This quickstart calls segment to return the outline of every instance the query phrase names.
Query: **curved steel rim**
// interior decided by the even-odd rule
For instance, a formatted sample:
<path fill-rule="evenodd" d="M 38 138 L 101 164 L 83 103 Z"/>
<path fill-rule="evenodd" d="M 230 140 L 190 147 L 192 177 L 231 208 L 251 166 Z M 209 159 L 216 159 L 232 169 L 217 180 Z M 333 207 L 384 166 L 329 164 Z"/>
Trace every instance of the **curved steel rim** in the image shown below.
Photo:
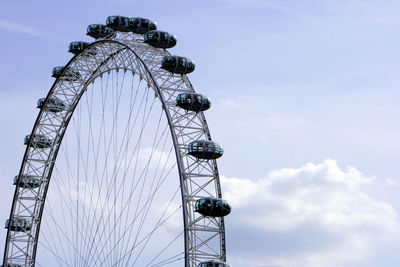
<path fill-rule="evenodd" d="M 43 194 L 43 200 L 39 204 L 36 200 L 35 209 L 39 207 L 39 216 L 36 218 L 32 217 L 32 222 L 37 224 L 35 234 L 30 233 L 29 239 L 33 244 L 33 252 L 30 265 L 28 257 L 25 264 L 32 267 L 35 263 L 36 253 L 40 230 L 41 218 L 44 206 L 49 183 L 59 148 L 63 138 L 64 134 L 75 108 L 78 103 L 80 98 L 86 90 L 87 85 L 97 78 L 99 69 L 105 61 L 112 60 L 115 55 L 119 55 L 123 51 L 128 50 L 141 64 L 149 78 L 148 83 L 155 91 L 160 100 L 169 124 L 172 137 L 175 148 L 175 152 L 179 171 L 183 211 L 185 243 L 185 265 L 188 266 L 196 262 L 197 258 L 192 258 L 198 256 L 190 250 L 190 246 L 193 247 L 189 239 L 190 226 L 192 222 L 188 221 L 189 217 L 188 211 L 191 211 L 186 207 L 190 204 L 187 195 L 185 183 L 187 178 L 184 172 L 182 148 L 178 148 L 183 144 L 179 144 L 177 135 L 173 126 L 174 122 L 164 96 L 163 91 L 146 62 L 129 45 L 121 41 L 115 40 L 105 40 L 93 42 L 85 51 L 95 46 L 103 46 L 107 44 L 113 44 L 122 48 L 112 54 L 108 54 L 106 58 L 85 82 L 78 86 L 80 93 L 69 110 L 58 130 L 54 144 L 50 151 L 48 161 L 51 163 L 44 168 L 48 170 L 47 178 Z M 222 217 L 220 220 L 220 255 L 217 259 L 225 261 L 225 252 L 224 221 Z M 221 198 L 221 193 L 216 162 L 212 161 L 214 169 L 214 179 L 217 196 Z M 40 125 L 42 116 L 46 112 L 43 108 L 39 113 L 31 133 L 31 136 L 36 133 Z M 16 186 L 12 208 L 10 214 L 10 219 L 14 218 L 14 214 L 18 199 L 19 187 Z M 24 169 L 31 149 L 28 145 L 24 155 L 24 159 L 19 173 L 20 177 L 23 175 Z M 211 139 L 204 115 L 202 113 L 198 114 L 203 124 L 205 135 L 209 141 Z M 6 244 L 4 255 L 4 264 L 7 264 L 9 244 L 10 244 L 10 231 L 8 228 Z M 59 79 L 55 81 L 46 98 L 45 105 L 53 94 L 58 84 L 64 82 Z M 64 70 L 74 63 L 84 58 L 82 53 L 73 57 L 66 66 Z M 188 79 L 189 88 L 194 92 Z M 29 243 L 27 249 L 27 256 L 29 253 Z"/>

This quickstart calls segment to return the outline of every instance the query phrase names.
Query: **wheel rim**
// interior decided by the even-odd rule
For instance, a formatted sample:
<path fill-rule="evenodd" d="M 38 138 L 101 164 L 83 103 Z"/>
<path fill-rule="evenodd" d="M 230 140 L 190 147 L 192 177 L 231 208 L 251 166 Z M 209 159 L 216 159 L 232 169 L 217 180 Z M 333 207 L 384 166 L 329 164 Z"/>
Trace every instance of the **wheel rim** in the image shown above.
<path fill-rule="evenodd" d="M 80 72 L 80 80 L 74 81 L 58 78 L 49 92 L 46 100 L 56 97 L 64 102 L 67 106 L 66 111 L 54 113 L 42 109 L 36 121 L 31 135 L 40 134 L 50 137 L 53 142 L 52 147 L 47 149 L 27 147 L 21 167 L 19 176 L 28 175 L 35 175 L 41 178 L 42 184 L 37 188 L 26 188 L 16 187 L 10 218 L 25 217 L 32 221 L 32 228 L 25 232 L 15 232 L 8 230 L 5 252 L 4 263 L 15 263 L 30 266 L 35 264 L 36 254 L 45 202 L 52 174 L 57 172 L 54 167 L 59 150 L 62 146 L 62 141 L 67 128 L 71 127 L 71 120 L 79 102 L 91 83 L 112 72 L 127 73 L 144 81 L 160 103 L 164 113 L 164 117 L 168 125 L 176 159 L 177 172 L 179 176 L 183 221 L 183 233 L 184 247 L 183 251 L 185 266 L 196 266 L 199 262 L 209 259 L 225 261 L 225 245 L 224 222 L 223 218 L 204 217 L 194 211 L 194 201 L 200 197 L 207 196 L 222 197 L 221 193 L 216 160 L 199 160 L 187 154 L 187 144 L 191 141 L 202 139 L 211 140 L 207 124 L 203 113 L 188 112 L 179 108 L 175 104 L 175 100 L 178 94 L 184 92 L 194 92 L 191 84 L 185 75 L 172 74 L 161 69 L 160 64 L 163 57 L 170 54 L 165 50 L 155 48 L 142 43 L 142 36 L 130 33 L 118 33 L 110 39 L 106 39 L 95 42 L 82 53 L 72 58 L 66 67 Z M 96 56 L 87 53 L 96 47 Z M 93 262 L 99 264 L 102 260 Z"/>

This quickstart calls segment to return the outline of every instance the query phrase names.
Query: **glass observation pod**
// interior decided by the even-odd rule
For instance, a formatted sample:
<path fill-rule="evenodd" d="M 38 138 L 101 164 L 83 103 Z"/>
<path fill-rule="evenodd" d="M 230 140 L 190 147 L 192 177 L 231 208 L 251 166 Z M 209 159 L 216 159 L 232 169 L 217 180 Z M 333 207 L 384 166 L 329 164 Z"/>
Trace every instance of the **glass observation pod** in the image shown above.
<path fill-rule="evenodd" d="M 29 135 L 25 136 L 24 140 L 24 144 L 27 145 L 31 146 L 29 147 L 40 148 L 48 148 L 52 146 L 52 140 L 45 136 L 40 134 L 34 134 L 30 143 L 29 142 L 31 135 Z"/>
<path fill-rule="evenodd" d="M 46 105 L 45 104 L 46 98 L 40 98 L 37 103 L 37 108 L 46 110 L 55 113 L 60 112 L 66 109 L 66 105 L 60 100 L 58 98 L 52 97 L 50 98 L 49 98 Z"/>
<path fill-rule="evenodd" d="M 64 71 L 65 66 L 56 66 L 58 67 L 54 67 L 52 71 L 52 77 L 67 81 L 76 81 L 82 78 L 80 74 L 79 71 L 74 70 L 69 68 Z"/>
<path fill-rule="evenodd" d="M 189 143 L 188 148 L 188 154 L 193 156 L 199 159 L 208 159 L 206 160 L 220 158 L 223 154 L 224 151 L 220 145 L 212 141 L 204 140 L 199 140 Z"/>
<path fill-rule="evenodd" d="M 221 199 L 217 198 L 210 197 L 207 197 L 196 200 L 195 205 L 195 212 L 197 212 L 205 216 L 218 217 L 222 217 L 228 215 L 231 211 L 231 206 L 225 201 Z"/>
<path fill-rule="evenodd" d="M 154 30 L 147 32 L 144 36 L 144 43 L 146 43 L 156 48 L 171 48 L 175 46 L 177 42 L 176 36 L 167 32 L 160 31 L 156 30 Z"/>
<path fill-rule="evenodd" d="M 185 57 L 175 56 L 165 56 L 162 61 L 161 64 L 161 68 L 168 71 L 172 73 L 183 74 L 187 74 L 193 72 L 195 68 L 195 66 L 194 62 L 190 59 Z"/>
<path fill-rule="evenodd" d="M 199 112 L 207 110 L 211 107 L 211 101 L 206 97 L 200 94 L 192 93 L 182 93 L 177 96 L 176 104 L 177 106 L 186 110 L 191 111 Z"/>
<path fill-rule="evenodd" d="M 128 27 L 131 32 L 139 34 L 144 34 L 148 32 L 148 31 L 152 31 L 157 29 L 157 23 L 154 22 L 154 21 L 144 18 L 136 17 L 132 17 L 134 18 L 129 18 L 128 23 Z"/>
<path fill-rule="evenodd" d="M 229 264 L 224 262 L 212 260 L 208 261 L 202 262 L 196 267 L 233 267 Z"/>
<path fill-rule="evenodd" d="M 8 267 L 23 267 L 23 265 L 10 263 L 7 263 L 5 266 Z M 5 265 L 0 265 L 0 267 L 2 267 Z"/>
<path fill-rule="evenodd" d="M 74 41 L 69 44 L 69 48 L 68 52 L 72 53 L 76 55 L 80 53 L 86 49 L 91 43 L 87 42 L 79 41 Z M 93 56 L 97 54 L 97 49 L 96 47 L 93 47 L 86 50 L 87 55 Z"/>
<path fill-rule="evenodd" d="M 110 28 L 106 27 L 106 25 L 98 24 L 92 24 L 88 26 L 86 35 L 90 36 L 96 39 L 103 38 L 104 38 L 114 33 L 114 31 Z"/>
<path fill-rule="evenodd" d="M 7 229 L 9 228 L 11 231 L 22 232 L 31 230 L 32 224 L 31 220 L 24 218 L 15 218 L 10 221 L 9 219 L 6 220 L 5 227 Z"/>
<path fill-rule="evenodd" d="M 128 22 L 129 18 L 128 17 L 120 16 L 108 16 L 106 20 L 106 25 L 109 29 L 110 28 L 115 31 L 125 32 L 129 31 L 128 26 Z"/>
<path fill-rule="evenodd" d="M 22 175 L 21 179 L 19 180 L 19 176 L 20 175 L 18 175 L 14 177 L 13 184 L 16 185 L 18 184 L 19 187 L 26 188 L 36 188 L 40 186 L 42 182 L 38 176 L 30 175 Z M 19 181 L 18 183 L 18 179 Z"/>

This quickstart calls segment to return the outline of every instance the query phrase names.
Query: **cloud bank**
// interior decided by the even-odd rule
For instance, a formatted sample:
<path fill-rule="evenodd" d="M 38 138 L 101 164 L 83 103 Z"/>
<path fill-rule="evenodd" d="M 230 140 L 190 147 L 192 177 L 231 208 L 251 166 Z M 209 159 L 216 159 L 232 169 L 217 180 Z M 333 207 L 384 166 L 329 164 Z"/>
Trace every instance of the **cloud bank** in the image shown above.
<path fill-rule="evenodd" d="M 227 219 L 228 243 L 231 259 L 237 266 L 326 266 L 352 266 L 367 256 L 380 244 L 391 240 L 399 234 L 398 215 L 390 204 L 376 199 L 366 194 L 363 190 L 363 186 L 369 186 L 374 182 L 374 178 L 366 177 L 354 167 L 349 167 L 342 169 L 338 167 L 336 161 L 329 159 L 320 164 L 309 163 L 297 169 L 289 168 L 272 171 L 266 178 L 255 181 L 249 179 L 229 178 L 221 177 L 225 198 L 233 205 L 233 212 Z M 235 256 L 239 254 L 247 258 L 239 258 Z"/>

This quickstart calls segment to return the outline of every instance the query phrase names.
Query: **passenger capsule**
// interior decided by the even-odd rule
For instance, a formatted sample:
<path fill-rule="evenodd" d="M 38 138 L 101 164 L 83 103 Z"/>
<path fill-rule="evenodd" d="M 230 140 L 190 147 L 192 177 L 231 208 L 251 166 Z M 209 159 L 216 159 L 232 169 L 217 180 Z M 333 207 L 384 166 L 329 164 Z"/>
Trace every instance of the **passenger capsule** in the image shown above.
<path fill-rule="evenodd" d="M 14 185 L 18 185 L 18 187 L 27 188 L 36 188 L 40 186 L 42 182 L 41 183 L 40 177 L 32 175 L 22 175 L 21 179 L 19 179 L 19 175 L 18 175 L 14 177 Z"/>
<path fill-rule="evenodd" d="M 68 52 L 72 53 L 76 55 L 79 54 L 87 48 L 91 43 L 87 42 L 79 41 L 74 41 L 69 44 L 69 48 Z M 97 54 L 97 49 L 96 47 L 92 47 L 86 50 L 86 51 L 88 55 L 93 56 Z"/>
<path fill-rule="evenodd" d="M 217 198 L 210 197 L 207 197 L 196 200 L 195 205 L 195 212 L 197 212 L 205 216 L 218 217 L 222 217 L 228 215 L 231 211 L 231 206 L 225 201 L 221 199 Z"/>
<path fill-rule="evenodd" d="M 8 267 L 22 267 L 24 266 L 19 264 L 13 263 L 7 263 L 5 266 Z M 0 265 L 0 267 L 2 267 L 5 265 Z"/>
<path fill-rule="evenodd" d="M 46 98 L 40 98 L 37 103 L 37 108 L 46 110 L 55 113 L 60 112 L 66 109 L 66 105 L 60 100 L 58 98 L 52 97 L 50 98 L 49 98 L 46 105 L 45 104 Z"/>
<path fill-rule="evenodd" d="M 56 66 L 58 67 L 54 67 L 52 71 L 52 77 L 57 78 L 61 79 L 59 80 L 72 81 L 76 81 L 82 78 L 79 72 L 79 71 L 72 69 L 69 68 L 64 71 L 65 66 Z"/>
<path fill-rule="evenodd" d="M 204 140 L 198 140 L 191 142 L 188 146 L 188 154 L 193 156 L 199 159 L 215 159 L 219 158 L 223 155 L 223 151 L 222 147 L 218 144 L 212 141 Z"/>
<path fill-rule="evenodd" d="M 146 43 L 156 48 L 171 48 L 175 46 L 177 42 L 176 36 L 167 32 L 160 31 L 156 30 L 154 30 L 147 32 L 144 36 L 144 43 Z"/>
<path fill-rule="evenodd" d="M 182 93 L 177 96 L 176 104 L 177 106 L 186 110 L 191 111 L 199 112 L 207 110 L 211 107 L 211 103 L 209 99 L 206 97 L 200 94 L 192 93 Z"/>
<path fill-rule="evenodd" d="M 30 143 L 29 142 L 30 138 L 31 140 L 31 136 L 29 135 L 25 136 L 24 143 L 26 145 L 36 148 L 48 148 L 52 146 L 52 140 L 45 136 L 40 134 L 34 134 Z"/>
<path fill-rule="evenodd" d="M 128 23 L 128 28 L 131 32 L 139 34 L 144 34 L 148 32 L 148 31 L 152 31 L 157 29 L 157 24 L 153 21 L 145 18 L 135 17 L 133 18 L 129 18 Z"/>
<path fill-rule="evenodd" d="M 128 17 L 120 16 L 108 16 L 106 20 L 106 25 L 109 29 L 110 28 L 115 31 L 125 32 L 129 31 L 128 26 L 128 22 L 129 18 Z"/>
<path fill-rule="evenodd" d="M 210 261 L 200 262 L 202 263 L 198 264 L 198 267 L 231 267 L 231 265 L 227 263 L 219 261 L 211 260 Z"/>
<path fill-rule="evenodd" d="M 110 35 L 115 32 L 110 28 L 106 27 L 105 25 L 99 24 L 92 24 L 88 26 L 87 31 L 87 35 L 92 37 L 96 39 L 103 38 L 104 38 Z"/>
<path fill-rule="evenodd" d="M 162 61 L 161 64 L 162 64 L 161 68 L 166 70 L 172 73 L 185 74 L 187 74 L 193 72 L 195 68 L 195 66 L 194 62 L 190 59 L 185 57 L 175 56 L 165 56 Z"/>
<path fill-rule="evenodd" d="M 32 223 L 31 220 L 24 218 L 15 218 L 10 221 L 9 219 L 6 220 L 5 227 L 7 230 L 8 228 L 12 231 L 19 232 L 29 231 L 32 227 Z"/>

